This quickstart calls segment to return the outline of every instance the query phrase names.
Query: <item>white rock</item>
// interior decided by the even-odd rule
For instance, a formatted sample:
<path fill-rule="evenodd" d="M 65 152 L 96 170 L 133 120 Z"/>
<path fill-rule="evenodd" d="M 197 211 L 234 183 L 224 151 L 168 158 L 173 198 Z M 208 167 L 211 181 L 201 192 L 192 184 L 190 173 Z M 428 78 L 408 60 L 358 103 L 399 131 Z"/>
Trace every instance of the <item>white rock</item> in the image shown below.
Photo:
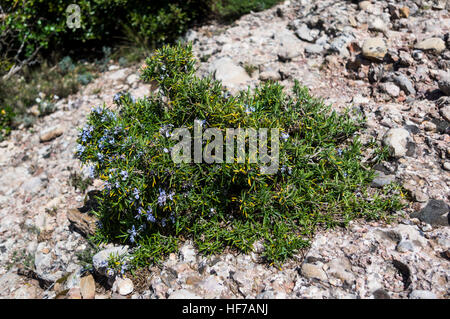
<path fill-rule="evenodd" d="M 362 52 L 363 56 L 369 59 L 379 60 L 383 60 L 383 59 L 387 52 L 387 48 L 384 39 L 380 38 L 376 37 L 378 38 L 370 38 L 365 40 L 362 47 Z"/>
<path fill-rule="evenodd" d="M 406 129 L 400 128 L 395 128 L 387 131 L 383 138 L 383 144 L 388 147 L 391 155 L 397 158 L 401 157 L 406 156 L 407 151 L 408 143 L 412 141 L 410 134 Z"/>
<path fill-rule="evenodd" d="M 411 292 L 409 296 L 410 299 L 435 299 L 437 298 L 435 294 L 433 292 L 424 290 L 415 290 Z"/>
<path fill-rule="evenodd" d="M 181 247 L 180 252 L 181 257 L 183 261 L 190 263 L 191 262 L 195 262 L 196 260 L 196 255 L 197 255 L 194 248 L 191 243 L 187 242 Z"/>
<path fill-rule="evenodd" d="M 445 43 L 442 39 L 438 38 L 429 38 L 424 40 L 417 43 L 414 47 L 414 48 L 427 51 L 430 50 L 434 51 L 439 54 L 440 53 L 446 48 Z"/>
<path fill-rule="evenodd" d="M 168 298 L 169 299 L 202 299 L 201 297 L 190 291 L 186 289 L 181 289 L 173 292 Z"/>
<path fill-rule="evenodd" d="M 303 263 L 302 267 L 301 268 L 301 273 L 304 277 L 312 279 L 317 279 L 323 281 L 327 281 L 327 276 L 323 269 L 319 266 L 313 264 L 307 263 Z"/>
<path fill-rule="evenodd" d="M 114 283 L 115 288 L 116 292 L 123 296 L 124 296 L 128 295 L 132 293 L 134 289 L 134 286 L 132 280 L 128 278 L 122 278 L 118 277 Z"/>
<path fill-rule="evenodd" d="M 235 64 L 230 58 L 226 57 L 217 60 L 210 64 L 209 71 L 211 73 L 213 73 L 216 80 L 221 80 L 225 84 L 238 85 L 243 84 L 250 80 L 250 78 L 245 69 L 240 66 Z"/>

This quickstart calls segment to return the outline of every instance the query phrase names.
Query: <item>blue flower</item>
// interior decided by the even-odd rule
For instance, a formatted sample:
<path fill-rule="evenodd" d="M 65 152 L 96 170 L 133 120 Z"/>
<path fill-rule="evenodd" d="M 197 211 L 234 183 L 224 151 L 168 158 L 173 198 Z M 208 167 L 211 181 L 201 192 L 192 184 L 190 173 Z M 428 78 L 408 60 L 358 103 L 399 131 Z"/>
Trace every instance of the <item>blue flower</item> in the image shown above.
<path fill-rule="evenodd" d="M 118 93 L 116 93 L 113 98 L 113 101 L 118 104 L 120 101 L 120 97 L 121 99 L 122 93 L 120 92 Z"/>
<path fill-rule="evenodd" d="M 84 146 L 80 144 L 78 144 L 76 150 L 77 155 L 80 156 L 82 155 L 85 150 L 85 146 Z"/>
<path fill-rule="evenodd" d="M 102 115 L 103 109 L 103 108 L 99 106 L 92 108 L 91 111 L 100 115 L 101 113 Z"/>
<path fill-rule="evenodd" d="M 102 153 L 97 153 L 98 160 L 101 162 L 102 160 L 103 162 L 104 156 Z"/>
<path fill-rule="evenodd" d="M 129 230 L 128 231 L 129 235 L 130 233 L 130 240 L 133 244 L 135 242 L 135 238 L 138 234 L 137 233 L 134 225 L 131 226 L 133 227 Z"/>
<path fill-rule="evenodd" d="M 134 196 L 137 201 L 140 197 L 139 194 L 140 194 L 138 189 L 136 188 L 134 188 L 133 193 Z"/>
<path fill-rule="evenodd" d="M 281 138 L 284 142 L 285 141 L 289 138 L 289 134 L 285 132 L 282 132 L 281 134 Z"/>
<path fill-rule="evenodd" d="M 252 106 L 247 105 L 249 104 L 245 104 L 245 111 L 248 115 L 249 114 L 255 111 L 255 108 Z"/>
<path fill-rule="evenodd" d="M 156 218 L 154 217 L 152 213 L 148 212 L 147 216 L 147 220 L 152 223 L 155 223 L 156 222 Z"/>
<path fill-rule="evenodd" d="M 159 195 L 158 199 L 158 203 L 160 206 L 164 206 L 166 202 L 167 198 L 165 190 L 159 189 L 160 194 Z"/>
<path fill-rule="evenodd" d="M 90 166 L 89 169 L 89 177 L 92 179 L 96 178 L 95 177 L 95 168 L 94 166 Z"/>
<path fill-rule="evenodd" d="M 120 173 L 122 176 L 122 180 L 125 181 L 128 177 L 128 172 L 124 170 L 123 169 Z"/>
<path fill-rule="evenodd" d="M 339 156 L 342 156 L 343 150 L 339 148 L 338 149 L 337 151 Z"/>

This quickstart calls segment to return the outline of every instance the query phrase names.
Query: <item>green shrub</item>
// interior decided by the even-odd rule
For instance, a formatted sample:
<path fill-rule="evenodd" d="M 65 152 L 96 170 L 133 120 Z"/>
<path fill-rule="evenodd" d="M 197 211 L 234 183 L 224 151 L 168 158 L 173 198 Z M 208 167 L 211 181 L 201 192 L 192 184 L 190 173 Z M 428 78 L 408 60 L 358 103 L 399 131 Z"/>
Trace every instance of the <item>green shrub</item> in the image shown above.
<path fill-rule="evenodd" d="M 0 6 L 5 15 L 0 20 L 0 57 L 4 58 L 0 64 L 0 70 L 6 71 L 15 63 L 31 56 L 38 49 L 45 52 L 51 52 L 65 50 L 66 54 L 70 50 L 77 52 L 87 51 L 91 48 L 98 48 L 104 45 L 116 45 L 118 40 L 125 39 L 142 42 L 146 45 L 157 46 L 176 39 L 195 23 L 199 23 L 213 16 L 220 19 L 231 19 L 254 10 L 264 10 L 280 0 L 255 0 L 247 1 L 225 0 L 155 0 L 151 1 L 135 0 L 82 0 L 74 2 L 80 7 L 81 27 L 77 29 L 70 29 L 67 25 L 67 20 L 70 13 L 66 12 L 67 8 L 72 2 L 65 0 L 44 1 L 40 0 L 0 0 Z M 13 61 L 7 60 L 13 57 Z"/>
<path fill-rule="evenodd" d="M 350 220 L 360 217 L 371 219 L 383 218 L 401 207 L 398 187 L 392 184 L 380 191 L 368 187 L 373 177 L 373 171 L 366 167 L 370 163 L 362 163 L 362 153 L 366 147 L 359 142 L 358 134 L 363 120 L 354 118 L 350 113 L 338 114 L 320 100 L 310 96 L 307 89 L 296 83 L 290 96 L 286 96 L 281 85 L 270 82 L 252 91 L 244 91 L 233 97 L 219 83 L 209 78 L 196 78 L 191 47 L 179 44 L 162 48 L 146 61 L 141 77 L 146 81 L 158 81 L 160 90 L 144 99 L 135 100 L 130 94 L 122 92 L 115 96 L 116 110 L 100 107 L 93 108 L 86 125 L 80 132 L 76 154 L 84 164 L 91 164 L 91 174 L 104 180 L 105 184 L 102 195 L 98 197 L 99 207 L 94 212 L 102 223 L 96 235 L 96 240 L 126 242 L 135 246 L 134 264 L 140 265 L 159 260 L 163 255 L 176 250 L 179 238 L 193 238 L 201 253 L 218 253 L 228 246 L 244 252 L 250 251 L 255 240 L 263 240 L 265 248 L 264 256 L 268 262 L 281 262 L 306 245 L 317 227 L 329 227 L 346 224 Z M 205 126 L 217 128 L 224 132 L 225 128 L 279 128 L 283 131 L 279 152 L 280 168 L 276 174 L 261 174 L 259 164 L 249 163 L 173 163 L 169 150 L 178 142 L 170 137 L 174 128 L 185 127 L 191 130 L 195 120 L 202 121 Z"/>

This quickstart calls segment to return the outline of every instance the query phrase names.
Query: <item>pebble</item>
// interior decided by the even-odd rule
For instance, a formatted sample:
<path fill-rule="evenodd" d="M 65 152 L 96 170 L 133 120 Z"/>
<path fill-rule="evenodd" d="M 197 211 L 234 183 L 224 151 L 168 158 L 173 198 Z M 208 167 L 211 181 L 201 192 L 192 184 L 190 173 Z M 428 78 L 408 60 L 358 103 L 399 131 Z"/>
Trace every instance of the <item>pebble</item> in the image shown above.
<path fill-rule="evenodd" d="M 403 240 L 399 242 L 396 248 L 396 250 L 403 253 L 406 252 L 410 251 L 410 252 L 414 251 L 414 246 L 412 242 L 407 240 Z"/>
<path fill-rule="evenodd" d="M 413 95 L 413 97 L 416 93 L 416 91 L 412 83 L 405 75 L 398 73 L 393 76 L 393 79 L 396 84 L 408 95 Z"/>
<path fill-rule="evenodd" d="M 394 97 L 394 98 L 399 96 L 400 92 L 400 88 L 396 85 L 394 83 L 388 82 L 383 82 L 385 83 L 380 83 L 380 85 L 379 86 L 381 91 L 387 93 L 389 96 Z"/>
<path fill-rule="evenodd" d="M 376 37 L 378 38 L 370 38 L 365 40 L 362 46 L 362 52 L 363 56 L 367 58 L 372 60 L 379 61 L 383 60 L 383 59 L 387 52 L 387 48 L 384 39 L 380 38 Z"/>
<path fill-rule="evenodd" d="M 116 287 L 115 291 L 119 294 L 123 296 L 126 296 L 130 294 L 134 291 L 134 286 L 132 280 L 128 278 L 124 278 L 118 277 L 114 283 L 114 287 L 115 285 Z"/>
<path fill-rule="evenodd" d="M 443 51 L 444 51 L 446 47 L 445 43 L 442 39 L 438 38 L 429 38 L 424 40 L 417 43 L 414 47 L 414 48 L 426 51 L 433 51 L 439 54 Z"/>
<path fill-rule="evenodd" d="M 209 69 L 211 73 L 213 73 L 216 80 L 221 80 L 224 84 L 235 85 L 241 84 L 246 82 L 250 80 L 249 76 L 243 67 L 235 64 L 230 58 L 225 57 L 217 60 L 212 63 L 211 64 Z"/>
<path fill-rule="evenodd" d="M 80 286 L 81 296 L 85 299 L 94 299 L 96 290 L 95 283 L 94 279 L 92 275 L 87 275 L 89 276 L 82 277 L 80 281 Z"/>
<path fill-rule="evenodd" d="M 435 294 L 433 292 L 425 290 L 414 290 L 410 293 L 409 298 L 412 299 L 435 299 L 437 298 Z"/>
<path fill-rule="evenodd" d="M 427 204 L 423 209 L 418 212 L 415 212 L 410 216 L 421 219 L 420 220 L 433 226 L 438 225 L 445 226 L 449 226 L 449 220 L 448 216 L 449 210 L 449 205 L 442 200 L 430 199 Z"/>
<path fill-rule="evenodd" d="M 406 156 L 408 151 L 408 143 L 411 143 L 411 138 L 410 134 L 406 129 L 400 128 L 395 128 L 387 131 L 383 138 L 383 144 L 387 146 L 391 155 L 392 156 L 398 158 Z"/>
<path fill-rule="evenodd" d="M 41 143 L 50 141 L 62 135 L 64 132 L 62 128 L 58 126 L 56 126 L 48 129 L 41 134 L 39 138 Z"/>
<path fill-rule="evenodd" d="M 303 263 L 301 269 L 301 274 L 305 277 L 311 279 L 317 279 L 321 281 L 327 281 L 327 276 L 324 270 L 320 267 L 316 265 L 308 263 Z"/>

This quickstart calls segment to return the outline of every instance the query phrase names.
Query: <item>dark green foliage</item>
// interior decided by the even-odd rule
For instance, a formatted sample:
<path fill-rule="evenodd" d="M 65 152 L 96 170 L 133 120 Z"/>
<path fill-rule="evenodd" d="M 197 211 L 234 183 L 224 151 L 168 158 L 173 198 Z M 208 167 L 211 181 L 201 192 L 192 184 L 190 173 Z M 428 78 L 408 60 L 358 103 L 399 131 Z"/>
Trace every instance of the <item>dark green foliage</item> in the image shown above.
<path fill-rule="evenodd" d="M 0 55 L 3 59 L 0 65 L 0 69 L 5 71 L 15 63 L 31 56 L 37 50 L 46 52 L 74 50 L 81 53 L 81 47 L 86 51 L 90 48 L 98 48 L 102 45 L 114 45 L 119 40 L 129 39 L 130 34 L 134 35 L 147 45 L 154 46 L 177 39 L 191 26 L 213 16 L 222 19 L 236 18 L 253 10 L 263 10 L 278 2 L 277 0 L 256 0 L 246 1 L 224 0 L 154 0 L 150 1 L 138 0 L 81 0 L 76 2 L 65 0 L 44 1 L 40 0 L 0 0 L 1 12 L 5 14 L 0 21 Z M 75 3 L 80 7 L 81 19 L 81 27 L 77 29 L 70 29 L 67 25 L 67 18 L 72 12 L 66 13 L 68 5 Z"/>
<path fill-rule="evenodd" d="M 265 247 L 264 257 L 270 262 L 280 263 L 308 244 L 308 240 L 317 228 L 343 225 L 355 218 L 380 219 L 401 208 L 400 191 L 396 185 L 388 185 L 380 191 L 368 188 L 374 175 L 367 163 L 362 163 L 362 154 L 370 145 L 363 145 L 358 138 L 358 133 L 362 128 L 362 120 L 349 113 L 338 114 L 320 100 L 310 96 L 307 89 L 296 83 L 290 95 L 286 95 L 281 85 L 270 82 L 252 91 L 245 91 L 231 97 L 218 81 L 207 78 L 200 79 L 195 76 L 194 62 L 191 47 L 180 45 L 164 46 L 148 59 L 142 70 L 142 80 L 156 81 L 160 88 L 158 93 L 137 101 L 127 93 L 116 94 L 115 100 L 119 109 L 115 111 L 101 107 L 94 108 L 79 136 L 76 154 L 84 164 L 90 164 L 98 177 L 106 182 L 99 200 L 99 207 L 95 212 L 102 224 L 96 236 L 99 241 L 119 241 L 136 245 L 134 264 L 144 265 L 176 250 L 178 238 L 193 238 L 200 251 L 207 254 L 217 253 L 228 247 L 249 253 L 255 240 L 261 240 Z M 195 120 L 204 121 L 205 127 L 219 128 L 223 133 L 226 128 L 279 128 L 284 134 L 280 147 L 280 164 L 277 174 L 265 175 L 260 173 L 260 164 L 248 163 L 186 163 L 174 164 L 169 150 L 178 142 L 169 138 L 172 128 L 185 127 L 191 131 Z"/>

